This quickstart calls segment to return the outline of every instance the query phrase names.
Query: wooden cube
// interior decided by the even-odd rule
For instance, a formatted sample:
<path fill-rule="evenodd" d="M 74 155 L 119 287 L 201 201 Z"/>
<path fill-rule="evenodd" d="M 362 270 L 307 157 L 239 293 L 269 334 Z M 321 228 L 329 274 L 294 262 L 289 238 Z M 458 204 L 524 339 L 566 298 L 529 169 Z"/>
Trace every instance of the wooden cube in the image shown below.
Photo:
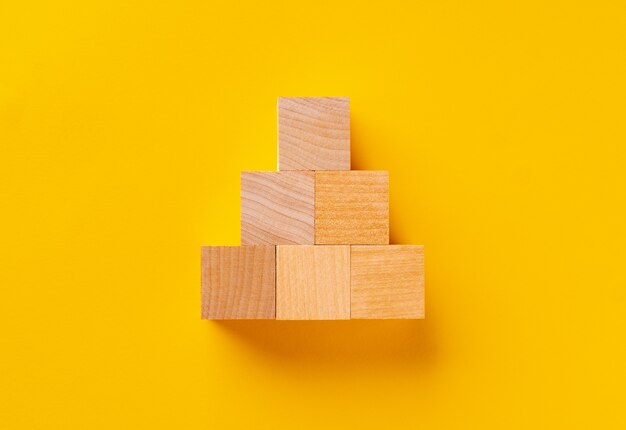
<path fill-rule="evenodd" d="M 422 245 L 389 245 L 385 246 L 351 246 L 351 319 L 419 319 L 424 318 L 424 251 Z"/>
<path fill-rule="evenodd" d="M 329 171 L 327 172 L 316 172 L 315 179 L 315 244 L 389 244 L 389 185 L 388 172 L 382 171 Z"/>
<path fill-rule="evenodd" d="M 202 247 L 201 276 L 202 314 L 202 319 L 275 319 L 275 246 L 261 245 L 253 246 L 212 246 Z"/>
<path fill-rule="evenodd" d="M 278 245 L 277 249 L 276 290 L 276 313 L 277 319 L 288 320 L 327 320 L 350 319 L 350 246 L 344 246 Z"/>
<path fill-rule="evenodd" d="M 279 170 L 350 170 L 350 131 L 349 98 L 345 97 L 281 97 L 278 101 L 278 127 L 279 159 L 278 164 Z"/>
<path fill-rule="evenodd" d="M 242 245 L 253 244 L 314 244 L 314 172 L 241 172 L 241 241 Z"/>

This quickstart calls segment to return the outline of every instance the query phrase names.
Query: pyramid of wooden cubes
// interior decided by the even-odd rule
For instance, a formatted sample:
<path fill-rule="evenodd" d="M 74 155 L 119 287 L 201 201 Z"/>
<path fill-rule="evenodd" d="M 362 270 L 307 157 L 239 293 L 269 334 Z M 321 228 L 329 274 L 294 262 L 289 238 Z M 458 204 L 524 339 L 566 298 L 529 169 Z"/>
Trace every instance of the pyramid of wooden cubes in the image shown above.
<path fill-rule="evenodd" d="M 278 99 L 278 172 L 241 172 L 241 246 L 202 246 L 202 317 L 206 319 L 269 319 L 288 320 L 405 319 L 424 318 L 424 272 L 423 245 L 389 245 L 389 177 L 386 171 L 350 171 L 350 105 L 347 97 L 286 97 Z"/>

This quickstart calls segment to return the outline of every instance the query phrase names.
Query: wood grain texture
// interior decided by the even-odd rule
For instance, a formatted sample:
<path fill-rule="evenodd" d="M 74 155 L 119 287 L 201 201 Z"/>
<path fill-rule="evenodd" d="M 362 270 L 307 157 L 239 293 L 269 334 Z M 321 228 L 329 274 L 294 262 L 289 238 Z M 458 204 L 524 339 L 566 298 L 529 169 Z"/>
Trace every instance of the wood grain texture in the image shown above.
<path fill-rule="evenodd" d="M 388 172 L 382 171 L 330 171 L 328 172 L 316 172 L 315 179 L 315 244 L 389 244 L 389 185 Z"/>
<path fill-rule="evenodd" d="M 314 172 L 293 172 L 241 172 L 241 244 L 314 244 Z"/>
<path fill-rule="evenodd" d="M 202 313 L 202 319 L 275 319 L 275 246 L 261 245 L 254 246 L 210 246 L 202 247 L 201 276 Z"/>
<path fill-rule="evenodd" d="M 351 246 L 351 319 L 424 319 L 424 250 L 422 245 L 402 245 L 368 246 Z"/>
<path fill-rule="evenodd" d="M 342 246 L 278 245 L 277 250 L 276 319 L 293 320 L 319 320 L 350 319 L 350 246 Z"/>
<path fill-rule="evenodd" d="M 279 157 L 278 166 L 279 170 L 350 170 L 350 120 L 349 97 L 281 97 L 278 101 L 278 135 Z"/>

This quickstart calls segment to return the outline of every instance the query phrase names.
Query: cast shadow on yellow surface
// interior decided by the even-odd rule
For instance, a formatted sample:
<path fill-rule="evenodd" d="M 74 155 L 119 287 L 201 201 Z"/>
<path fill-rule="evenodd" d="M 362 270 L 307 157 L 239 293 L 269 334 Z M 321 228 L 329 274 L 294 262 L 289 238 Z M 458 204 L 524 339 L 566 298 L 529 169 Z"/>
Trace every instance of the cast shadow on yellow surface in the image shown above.
<path fill-rule="evenodd" d="M 357 368 L 413 367 L 426 368 L 433 364 L 436 356 L 436 345 L 432 320 L 359 320 L 337 321 L 267 321 L 225 320 L 208 322 L 244 343 L 255 352 L 283 365 L 297 367 L 304 363 L 320 368 Z"/>

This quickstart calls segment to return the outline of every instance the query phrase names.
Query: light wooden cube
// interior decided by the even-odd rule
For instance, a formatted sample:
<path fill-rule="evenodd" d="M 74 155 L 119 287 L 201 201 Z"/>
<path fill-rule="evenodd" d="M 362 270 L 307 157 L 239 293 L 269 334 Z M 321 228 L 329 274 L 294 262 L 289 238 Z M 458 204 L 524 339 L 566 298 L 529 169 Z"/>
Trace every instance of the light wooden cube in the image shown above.
<path fill-rule="evenodd" d="M 316 172 L 315 179 L 315 244 L 389 244 L 389 186 L 388 171 L 329 171 L 327 172 Z"/>
<path fill-rule="evenodd" d="M 278 245 L 277 250 L 276 291 L 276 318 L 283 320 L 327 320 L 350 319 L 350 246 L 344 246 Z"/>
<path fill-rule="evenodd" d="M 201 276 L 202 314 L 202 319 L 275 319 L 275 246 L 261 245 L 253 246 L 210 246 L 202 247 Z"/>
<path fill-rule="evenodd" d="M 349 97 L 280 97 L 278 101 L 278 127 L 279 159 L 278 164 L 279 170 L 350 170 L 350 122 Z"/>
<path fill-rule="evenodd" d="M 422 245 L 403 245 L 369 246 L 351 246 L 351 319 L 424 319 L 424 250 Z"/>
<path fill-rule="evenodd" d="M 314 244 L 314 172 L 293 172 L 241 172 L 241 244 Z"/>

